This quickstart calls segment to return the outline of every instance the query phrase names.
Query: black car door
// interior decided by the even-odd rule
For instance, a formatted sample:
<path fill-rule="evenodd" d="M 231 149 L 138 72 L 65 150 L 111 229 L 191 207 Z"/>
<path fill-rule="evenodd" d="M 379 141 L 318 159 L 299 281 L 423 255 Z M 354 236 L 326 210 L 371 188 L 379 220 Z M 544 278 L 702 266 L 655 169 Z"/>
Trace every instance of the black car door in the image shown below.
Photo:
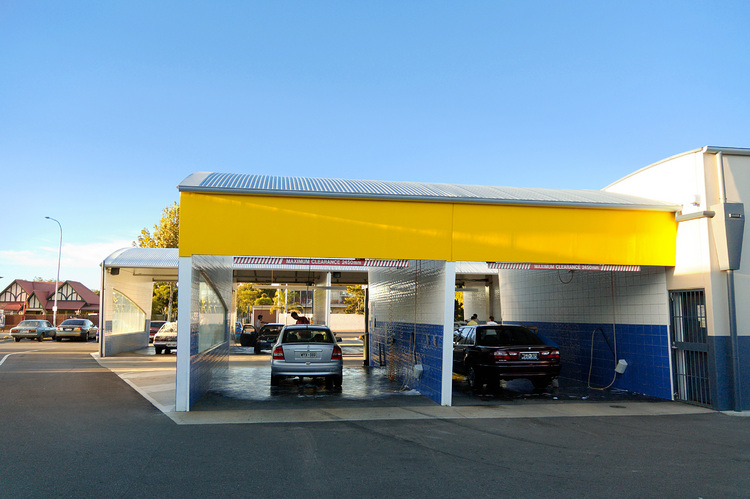
<path fill-rule="evenodd" d="M 454 344 L 453 359 L 453 371 L 461 374 L 466 373 L 466 363 L 467 349 L 473 344 L 473 340 L 475 328 L 472 326 L 466 326 L 461 328 L 460 329 L 460 336 L 457 343 Z"/>

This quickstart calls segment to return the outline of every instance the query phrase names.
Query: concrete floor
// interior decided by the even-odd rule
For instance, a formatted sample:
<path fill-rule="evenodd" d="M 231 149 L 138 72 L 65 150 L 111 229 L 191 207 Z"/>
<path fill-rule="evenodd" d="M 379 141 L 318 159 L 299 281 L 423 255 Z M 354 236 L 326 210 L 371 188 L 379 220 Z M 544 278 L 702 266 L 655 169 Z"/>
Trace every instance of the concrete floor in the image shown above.
<path fill-rule="evenodd" d="M 326 387 L 322 381 L 287 379 L 277 388 L 270 388 L 270 352 L 254 355 L 252 349 L 232 346 L 228 374 L 217 379 L 210 392 L 201 398 L 189 412 L 174 412 L 175 384 L 175 355 L 154 355 L 152 347 L 135 352 L 102 358 L 92 354 L 101 365 L 111 370 L 174 421 L 180 424 L 253 423 L 304 421 L 464 418 L 653 415 L 709 413 L 713 411 L 680 403 L 649 398 L 620 390 L 592 390 L 573 381 L 561 379 L 558 386 L 546 392 L 535 392 L 525 380 L 514 381 L 495 391 L 472 392 L 461 377 L 454 376 L 453 407 L 441 406 L 398 382 L 388 380 L 386 369 L 362 367 L 361 350 L 344 348 L 344 382 L 340 390 Z"/>

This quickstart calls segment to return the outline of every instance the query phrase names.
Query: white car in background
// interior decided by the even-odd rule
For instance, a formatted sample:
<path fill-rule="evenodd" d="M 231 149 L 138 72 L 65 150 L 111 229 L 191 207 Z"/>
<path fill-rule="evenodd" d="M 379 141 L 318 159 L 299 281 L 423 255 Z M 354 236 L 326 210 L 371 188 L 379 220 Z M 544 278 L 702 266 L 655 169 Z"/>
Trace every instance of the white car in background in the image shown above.
<path fill-rule="evenodd" d="M 155 353 L 157 355 L 162 353 L 169 354 L 172 350 L 176 350 L 177 346 L 177 322 L 166 322 L 154 336 L 153 342 Z"/>

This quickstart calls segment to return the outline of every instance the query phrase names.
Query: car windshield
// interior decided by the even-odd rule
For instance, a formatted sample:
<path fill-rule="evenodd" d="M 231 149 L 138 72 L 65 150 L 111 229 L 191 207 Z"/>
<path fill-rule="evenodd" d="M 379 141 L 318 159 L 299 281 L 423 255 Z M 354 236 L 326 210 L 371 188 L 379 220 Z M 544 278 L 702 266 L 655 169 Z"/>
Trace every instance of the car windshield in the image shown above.
<path fill-rule="evenodd" d="M 333 343 L 333 335 L 329 330 L 313 329 L 292 329 L 285 332 L 281 343 Z"/>
<path fill-rule="evenodd" d="M 477 335 L 478 337 L 477 344 L 481 346 L 516 346 L 543 345 L 544 343 L 541 339 L 530 330 L 523 328 L 512 328 L 494 327 L 492 328 L 477 328 Z"/>
<path fill-rule="evenodd" d="M 69 319 L 64 321 L 63 321 L 61 325 L 71 325 L 80 326 L 85 325 L 85 321 L 83 320 L 79 320 Z"/>

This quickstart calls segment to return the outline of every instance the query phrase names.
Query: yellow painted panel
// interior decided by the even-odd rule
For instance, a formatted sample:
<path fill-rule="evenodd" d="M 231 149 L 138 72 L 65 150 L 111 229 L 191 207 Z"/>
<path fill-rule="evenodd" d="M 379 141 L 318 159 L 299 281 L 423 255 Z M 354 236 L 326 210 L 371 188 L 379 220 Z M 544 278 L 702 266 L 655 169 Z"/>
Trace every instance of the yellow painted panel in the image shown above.
<path fill-rule="evenodd" d="M 352 258 L 391 258 L 459 261 L 482 261 L 643 265 L 675 265 L 676 224 L 672 212 L 551 207 L 465 204 L 430 202 L 211 194 L 182 192 L 181 200 L 180 255 L 206 254 Z"/>
<path fill-rule="evenodd" d="M 448 204 L 320 198 L 189 193 L 184 191 L 181 195 L 180 257 L 201 254 L 352 258 L 416 258 L 431 260 L 450 260 L 452 205 Z"/>
<path fill-rule="evenodd" d="M 478 261 L 650 265 L 674 266 L 676 242 L 676 224 L 672 212 L 579 208 L 455 204 L 453 256 L 458 261 Z"/>

